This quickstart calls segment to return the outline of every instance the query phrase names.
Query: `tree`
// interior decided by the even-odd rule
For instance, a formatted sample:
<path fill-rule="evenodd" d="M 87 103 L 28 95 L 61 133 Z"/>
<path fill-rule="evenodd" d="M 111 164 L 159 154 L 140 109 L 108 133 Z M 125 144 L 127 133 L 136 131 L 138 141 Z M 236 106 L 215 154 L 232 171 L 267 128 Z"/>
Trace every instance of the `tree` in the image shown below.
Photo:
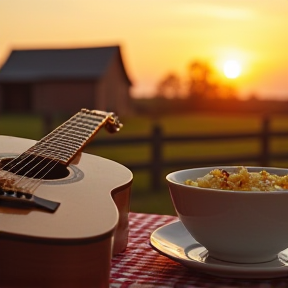
<path fill-rule="evenodd" d="M 187 94 L 189 98 L 193 98 L 195 100 L 202 99 L 213 98 L 218 95 L 217 94 L 218 86 L 217 84 L 212 82 L 211 77 L 212 79 L 212 71 L 208 64 L 199 61 L 195 61 L 190 64 L 188 68 Z"/>
<path fill-rule="evenodd" d="M 179 97 L 181 86 L 180 78 L 174 73 L 170 73 L 162 79 L 159 83 L 157 87 L 157 96 L 169 98 L 174 98 Z"/>
<path fill-rule="evenodd" d="M 185 82 L 175 73 L 169 73 L 158 83 L 157 88 L 157 92 L 156 96 L 165 98 L 166 99 L 180 98 L 185 98 L 194 102 L 203 100 L 218 99 L 222 98 L 225 99 L 233 99 L 237 98 L 237 92 L 234 87 L 220 82 L 217 76 L 209 65 L 203 61 L 193 61 L 188 66 L 188 75 Z"/>

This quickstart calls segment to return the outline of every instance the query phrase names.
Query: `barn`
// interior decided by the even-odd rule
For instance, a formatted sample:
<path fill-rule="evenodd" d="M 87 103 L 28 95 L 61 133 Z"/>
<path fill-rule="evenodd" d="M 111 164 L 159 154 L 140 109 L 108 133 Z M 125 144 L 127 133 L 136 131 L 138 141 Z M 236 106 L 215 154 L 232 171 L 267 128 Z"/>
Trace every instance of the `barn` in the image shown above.
<path fill-rule="evenodd" d="M 0 70 L 0 111 L 7 113 L 13 112 L 34 113 L 39 113 L 47 115 L 66 114 L 76 113 L 81 108 L 95 109 L 115 112 L 119 115 L 126 115 L 132 111 L 130 89 L 132 84 L 126 72 L 120 50 L 120 46 L 106 46 L 104 47 L 98 47 L 70 49 L 44 49 L 22 50 L 13 50 Z"/>

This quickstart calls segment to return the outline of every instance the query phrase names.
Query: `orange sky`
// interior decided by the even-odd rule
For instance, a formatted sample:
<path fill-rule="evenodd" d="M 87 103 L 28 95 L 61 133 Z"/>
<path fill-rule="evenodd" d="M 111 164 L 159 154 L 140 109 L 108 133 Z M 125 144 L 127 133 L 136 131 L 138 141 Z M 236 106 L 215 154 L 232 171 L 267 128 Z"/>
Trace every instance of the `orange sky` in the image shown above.
<path fill-rule="evenodd" d="M 135 96 L 150 95 L 154 93 L 155 86 L 164 75 L 172 70 L 185 78 L 188 64 L 194 60 L 200 60 L 209 61 L 214 69 L 222 75 L 222 67 L 225 60 L 232 58 L 238 60 L 242 66 L 242 73 L 240 77 L 229 81 L 234 84 L 242 95 L 253 93 L 261 94 L 265 97 L 288 98 L 288 38 L 287 34 L 288 22 L 288 0 L 202 0 L 195 1 L 185 0 L 72 0 L 0 0 L 0 63 L 4 62 L 12 48 L 81 47 L 85 46 L 120 45 L 127 70 L 134 84 L 133 92 Z"/>

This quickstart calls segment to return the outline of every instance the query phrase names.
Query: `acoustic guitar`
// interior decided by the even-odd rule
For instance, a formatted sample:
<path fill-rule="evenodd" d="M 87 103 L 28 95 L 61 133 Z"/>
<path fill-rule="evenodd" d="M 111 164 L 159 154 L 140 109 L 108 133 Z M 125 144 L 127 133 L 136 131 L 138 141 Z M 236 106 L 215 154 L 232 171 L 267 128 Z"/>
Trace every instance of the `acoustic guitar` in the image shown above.
<path fill-rule="evenodd" d="M 102 111 L 83 109 L 38 142 L 32 140 L 6 136 L 0 136 L 0 282 L 0 288 L 13 287 L 63 287 L 67 288 L 74 287 L 109 287 L 110 262 L 113 255 L 125 250 L 127 245 L 129 228 L 128 224 L 129 202 L 133 176 L 130 170 L 118 163 L 104 158 L 85 153 L 81 153 L 84 147 L 103 126 L 110 132 L 118 132 L 122 125 L 115 114 Z"/>

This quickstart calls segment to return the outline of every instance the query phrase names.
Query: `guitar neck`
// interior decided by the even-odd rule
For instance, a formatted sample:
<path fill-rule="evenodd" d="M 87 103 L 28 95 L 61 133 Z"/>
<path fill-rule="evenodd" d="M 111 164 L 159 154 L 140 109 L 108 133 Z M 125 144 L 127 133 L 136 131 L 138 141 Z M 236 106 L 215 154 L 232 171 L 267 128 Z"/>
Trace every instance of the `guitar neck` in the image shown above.
<path fill-rule="evenodd" d="M 26 153 L 54 160 L 63 164 L 68 165 L 73 159 L 103 126 L 111 133 L 119 131 L 122 125 L 114 114 L 102 111 L 83 109 L 46 136 L 25 152 Z"/>

